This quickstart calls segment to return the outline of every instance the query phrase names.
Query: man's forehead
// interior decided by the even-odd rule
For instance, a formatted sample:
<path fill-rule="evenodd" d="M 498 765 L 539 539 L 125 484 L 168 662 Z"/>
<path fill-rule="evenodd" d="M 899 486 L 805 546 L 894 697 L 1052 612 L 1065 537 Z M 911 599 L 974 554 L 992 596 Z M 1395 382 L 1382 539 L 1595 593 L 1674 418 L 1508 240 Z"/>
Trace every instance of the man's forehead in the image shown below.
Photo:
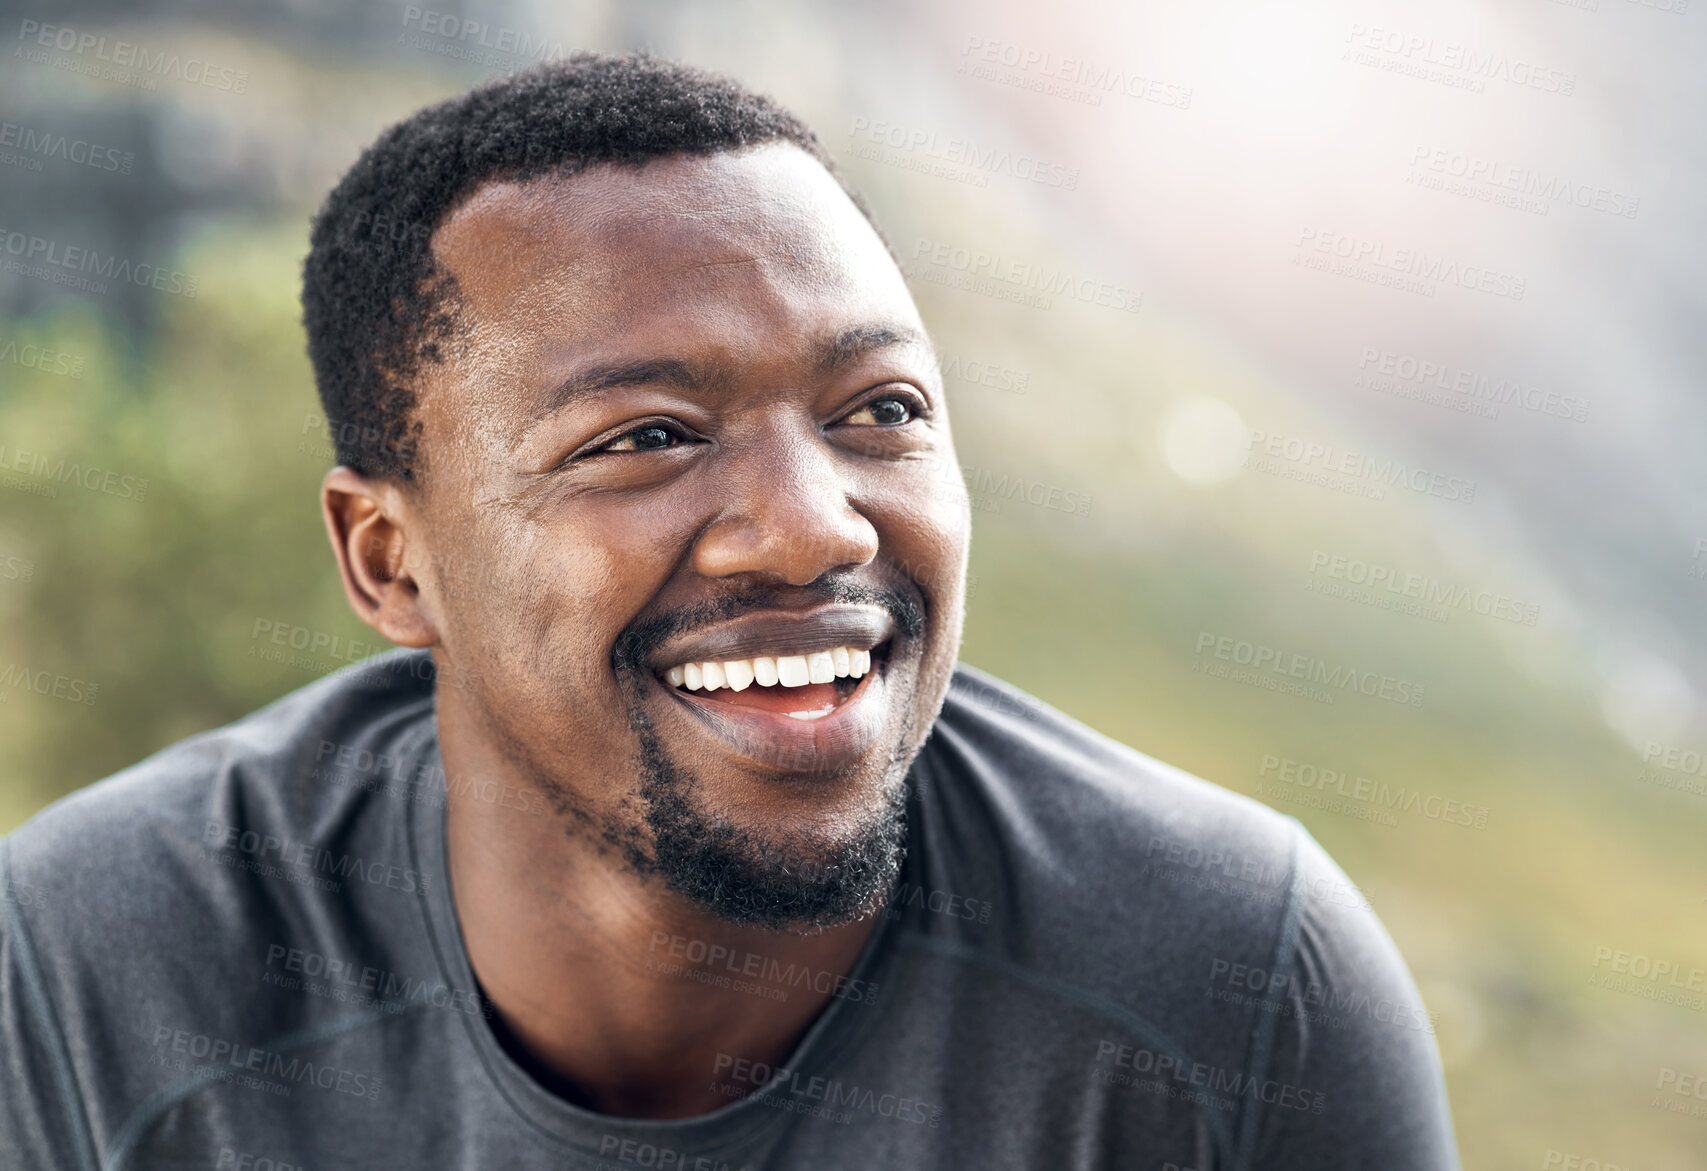
<path fill-rule="evenodd" d="M 793 145 L 772 144 L 748 150 L 654 160 L 639 167 L 603 164 L 577 174 L 486 184 L 447 218 L 433 237 L 435 255 L 476 300 L 537 298 L 553 288 L 620 294 L 625 289 L 678 283 L 692 289 L 725 266 L 757 265 L 771 281 L 814 284 L 899 284 L 899 275 L 877 235 L 832 176 L 815 159 Z"/>

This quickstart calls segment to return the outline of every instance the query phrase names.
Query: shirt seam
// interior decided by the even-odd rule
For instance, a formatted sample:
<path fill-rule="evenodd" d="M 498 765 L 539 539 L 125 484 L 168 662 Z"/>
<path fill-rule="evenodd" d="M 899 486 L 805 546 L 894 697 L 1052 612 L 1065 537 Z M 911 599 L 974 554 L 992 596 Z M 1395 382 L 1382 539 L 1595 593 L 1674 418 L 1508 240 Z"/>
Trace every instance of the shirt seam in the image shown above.
<path fill-rule="evenodd" d="M 40 1030 L 60 1099 L 62 1117 L 67 1120 L 81 1166 L 92 1171 L 99 1166 L 94 1137 L 81 1094 L 77 1092 L 75 1074 L 66 1043 L 41 976 L 28 928 L 10 896 L 13 889 L 10 840 L 0 839 L 0 881 L 4 881 L 4 893 L 0 893 L 0 920 L 17 947 L 17 965 L 24 987 L 26 1008 Z"/>
<path fill-rule="evenodd" d="M 221 1082 L 216 1074 L 198 1074 L 155 1093 L 134 1110 L 119 1130 L 101 1166 L 107 1171 L 121 1171 L 135 1152 L 147 1131 L 176 1106 L 199 1090 Z M 397 1002 L 390 1003 L 357 1017 L 325 1022 L 291 1034 L 278 1041 L 258 1046 L 281 1056 L 377 1024 L 409 1018 L 428 1007 L 425 1003 L 408 1004 L 406 1012 L 396 1013 Z"/>

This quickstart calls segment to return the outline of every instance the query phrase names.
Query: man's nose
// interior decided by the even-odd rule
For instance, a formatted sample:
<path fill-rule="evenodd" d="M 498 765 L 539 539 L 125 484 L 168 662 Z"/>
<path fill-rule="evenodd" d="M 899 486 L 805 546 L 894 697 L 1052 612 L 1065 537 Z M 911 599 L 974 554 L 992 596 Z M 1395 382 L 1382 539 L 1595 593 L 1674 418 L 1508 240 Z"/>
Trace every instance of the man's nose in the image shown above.
<path fill-rule="evenodd" d="M 805 586 L 832 570 L 866 564 L 876 556 L 879 541 L 876 529 L 849 501 L 849 479 L 838 469 L 838 455 L 815 436 L 759 445 L 727 460 L 719 470 L 720 512 L 698 537 L 691 556 L 694 569 L 705 577 L 717 578 L 749 573 L 797 586 Z"/>

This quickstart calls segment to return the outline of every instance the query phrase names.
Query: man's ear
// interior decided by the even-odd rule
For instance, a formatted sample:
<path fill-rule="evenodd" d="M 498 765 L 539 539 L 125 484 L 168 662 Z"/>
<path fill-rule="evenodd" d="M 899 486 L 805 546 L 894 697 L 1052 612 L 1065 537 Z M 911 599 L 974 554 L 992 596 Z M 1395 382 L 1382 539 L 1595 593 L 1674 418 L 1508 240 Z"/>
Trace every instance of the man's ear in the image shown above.
<path fill-rule="evenodd" d="M 405 555 L 410 539 L 420 539 L 409 531 L 410 507 L 401 489 L 395 484 L 366 477 L 344 465 L 328 472 L 322 484 L 322 511 L 348 600 L 362 621 L 393 642 L 406 647 L 429 647 L 439 643 L 436 627 L 423 607 L 419 587 L 405 568 Z"/>

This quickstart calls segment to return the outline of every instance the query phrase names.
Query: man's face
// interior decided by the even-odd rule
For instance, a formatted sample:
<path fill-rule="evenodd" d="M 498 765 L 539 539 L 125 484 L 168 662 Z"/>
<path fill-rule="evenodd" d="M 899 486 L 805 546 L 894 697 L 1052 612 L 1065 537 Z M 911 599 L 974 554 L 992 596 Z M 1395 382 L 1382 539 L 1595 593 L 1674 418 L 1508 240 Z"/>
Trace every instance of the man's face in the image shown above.
<path fill-rule="evenodd" d="M 446 662 L 471 684 L 440 695 L 553 798 L 569 829 L 730 920 L 767 923 L 849 921 L 885 889 L 898 868 L 904 775 L 940 708 L 959 647 L 969 518 L 935 361 L 903 279 L 875 233 L 828 173 L 796 147 L 770 147 L 484 187 L 434 234 L 436 258 L 455 277 L 464 331 L 419 396 L 427 469 L 408 561 Z M 729 664 L 720 688 L 703 663 Z"/>

